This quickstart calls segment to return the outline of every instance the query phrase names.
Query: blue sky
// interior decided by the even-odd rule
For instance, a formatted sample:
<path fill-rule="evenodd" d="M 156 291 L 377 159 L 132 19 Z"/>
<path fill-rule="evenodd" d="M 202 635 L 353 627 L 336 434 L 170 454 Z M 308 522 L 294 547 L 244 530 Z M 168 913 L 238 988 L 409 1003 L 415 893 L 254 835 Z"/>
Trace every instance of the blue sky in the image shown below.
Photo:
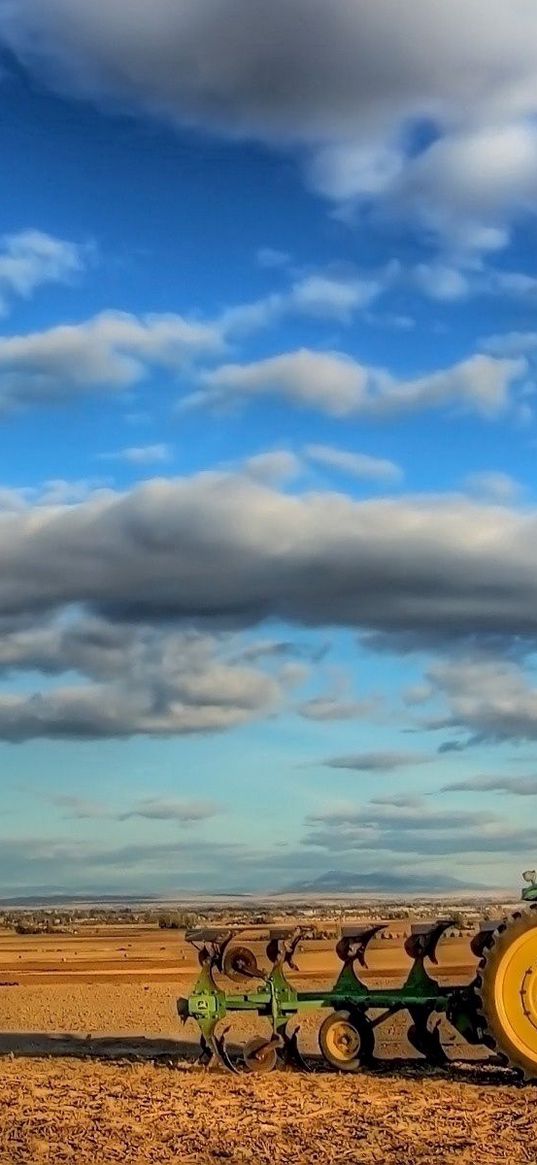
<path fill-rule="evenodd" d="M 0 0 L 0 758 L 3 783 L 0 872 L 5 893 L 42 889 L 172 892 L 184 889 L 274 889 L 312 880 L 331 870 L 378 876 L 378 885 L 442 887 L 447 876 L 467 885 L 513 886 L 534 858 L 532 821 L 537 795 L 535 400 L 537 175 L 536 11 L 530 0 L 504 1 L 458 0 L 442 12 L 421 0 L 334 0 L 329 12 L 319 1 L 153 0 L 98 0 Z"/>

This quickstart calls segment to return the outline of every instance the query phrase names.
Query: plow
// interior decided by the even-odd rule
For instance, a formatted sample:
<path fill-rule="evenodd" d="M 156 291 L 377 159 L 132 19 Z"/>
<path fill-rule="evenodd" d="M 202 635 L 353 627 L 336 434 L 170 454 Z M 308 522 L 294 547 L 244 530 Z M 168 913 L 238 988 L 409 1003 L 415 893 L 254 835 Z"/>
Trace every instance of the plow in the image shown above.
<path fill-rule="evenodd" d="M 259 965 L 254 951 L 246 944 L 240 930 L 220 928 L 196 928 L 184 936 L 197 948 L 200 972 L 189 998 L 177 1001 L 180 1019 L 194 1018 L 199 1026 L 202 1062 L 220 1065 L 231 1071 L 267 1072 L 284 1063 L 311 1070 L 299 1046 L 300 1018 L 309 1013 L 319 1013 L 318 1044 L 325 1067 L 351 1073 L 375 1062 L 375 1041 L 379 1027 L 398 1012 L 406 1011 L 410 1020 L 407 1036 L 410 1043 L 431 1065 L 439 1066 L 448 1060 L 440 1037 L 443 1016 L 469 1045 L 484 1045 L 527 1080 L 537 1081 L 537 874 L 528 870 L 520 909 L 507 918 L 483 923 L 470 942 L 477 966 L 472 982 L 462 985 L 439 982 L 435 974 L 438 941 L 455 924 L 449 918 L 413 924 L 403 944 L 411 963 L 404 982 L 396 988 L 373 987 L 367 983 L 367 947 L 384 930 L 386 923 L 341 925 L 335 950 L 341 966 L 333 986 L 309 991 L 297 990 L 289 973 L 297 970 L 296 954 L 315 934 L 313 927 L 274 927 L 269 930 L 266 952 L 267 967 Z M 237 1058 L 226 1041 L 228 1019 L 247 1013 L 269 1019 L 270 1035 L 254 1037 Z M 226 981 L 238 986 L 235 992 L 226 991 Z"/>

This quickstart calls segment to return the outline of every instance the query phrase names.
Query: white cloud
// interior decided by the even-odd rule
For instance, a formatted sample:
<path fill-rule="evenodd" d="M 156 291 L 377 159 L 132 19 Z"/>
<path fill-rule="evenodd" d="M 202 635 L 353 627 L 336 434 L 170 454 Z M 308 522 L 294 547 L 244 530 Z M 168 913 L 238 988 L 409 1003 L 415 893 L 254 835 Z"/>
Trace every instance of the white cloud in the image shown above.
<path fill-rule="evenodd" d="M 423 0 L 332 0 L 222 0 L 151 0 L 92 0 L 0 0 L 2 38 L 25 64 L 56 88 L 165 118 L 176 124 L 200 126 L 233 137 L 261 140 L 279 148 L 295 148 L 304 159 L 310 182 L 327 196 L 339 201 L 381 201 L 383 208 L 419 216 L 423 224 L 463 246 L 487 250 L 504 244 L 510 219 L 522 209 L 533 212 L 537 187 L 537 12 L 533 0 L 495 0 L 493 16 L 489 0 L 453 0 L 442 6 Z M 414 125 L 430 127 L 427 135 L 412 134 Z"/>
<path fill-rule="evenodd" d="M 349 323 L 354 312 L 372 302 L 381 291 L 380 281 L 354 278 L 345 280 L 321 274 L 313 274 L 296 282 L 291 289 L 288 299 L 288 309 L 313 317 L 333 319 Z"/>
<path fill-rule="evenodd" d="M 217 326 L 185 320 L 182 316 L 170 314 L 137 316 L 127 313 L 107 311 L 79 324 L 57 326 L 41 332 L 0 337 L 0 413 L 34 405 L 66 400 L 73 396 L 94 391 L 121 391 L 137 383 L 155 366 L 176 374 L 198 355 L 222 351 L 223 345 L 221 334 Z"/>
<path fill-rule="evenodd" d="M 171 457 L 171 451 L 169 445 L 162 443 L 149 445 L 128 447 L 115 452 L 101 455 L 101 459 L 122 461 L 135 466 L 142 466 L 168 462 Z"/>
<path fill-rule="evenodd" d="M 285 268 L 291 262 L 291 257 L 289 253 L 272 247 L 260 247 L 256 254 L 257 261 L 260 266 L 271 269 L 280 268 Z"/>
<path fill-rule="evenodd" d="M 363 277 L 357 275 L 344 277 L 324 272 L 314 272 L 296 278 L 286 290 L 279 292 L 273 292 L 258 300 L 233 306 L 223 311 L 218 320 L 222 333 L 231 337 L 273 325 L 285 317 L 294 316 L 333 321 L 343 324 L 349 324 L 356 312 L 372 303 L 386 288 L 390 273 L 389 269 L 377 276 Z"/>
<path fill-rule="evenodd" d="M 428 264 L 423 263 L 417 266 L 414 271 L 414 278 L 419 288 L 430 298 L 445 302 L 457 301 L 466 297 L 469 293 L 469 283 L 467 275 L 460 270 L 440 263 Z"/>
<path fill-rule="evenodd" d="M 473 255 L 458 255 L 449 262 L 438 261 L 419 264 L 406 273 L 411 282 L 427 297 L 445 303 L 454 303 L 473 296 L 503 297 L 535 300 L 537 296 L 537 279 L 525 273 L 499 269 L 483 262 L 480 257 Z M 500 354 L 511 354 L 505 351 Z"/>
<path fill-rule="evenodd" d="M 509 503 L 518 498 L 523 490 L 520 483 L 507 473 L 499 471 L 484 471 L 470 474 L 465 480 L 466 487 L 473 493 L 500 503 Z"/>
<path fill-rule="evenodd" d="M 495 356 L 512 357 L 534 353 L 537 349 L 537 332 L 527 331 L 511 331 L 511 332 L 495 334 L 485 338 L 480 342 L 483 349 Z"/>
<path fill-rule="evenodd" d="M 524 359 L 501 359 L 482 354 L 477 354 L 447 369 L 405 381 L 398 381 L 384 370 L 360 364 L 350 357 L 337 352 L 320 352 L 305 348 L 247 364 L 227 364 L 201 374 L 202 389 L 185 400 L 187 405 L 217 405 L 232 400 L 249 399 L 266 394 L 280 395 L 295 405 L 317 409 L 332 416 L 369 415 L 386 418 L 427 408 L 455 407 L 491 418 L 503 412 L 509 404 L 511 387 L 527 369 Z"/>
<path fill-rule="evenodd" d="M 300 460 L 293 452 L 285 450 L 275 450 L 261 453 L 249 457 L 243 464 L 243 471 L 256 480 L 262 482 L 278 484 L 291 480 L 300 474 L 302 467 Z"/>
<path fill-rule="evenodd" d="M 20 511 L 33 507 L 51 507 L 72 505 L 85 500 L 91 495 L 96 496 L 98 492 L 106 490 L 110 484 L 109 479 L 95 478 L 68 480 L 62 479 L 53 479 L 47 480 L 38 486 L 15 488 L 0 488 L 0 510 L 10 511 Z"/>
<path fill-rule="evenodd" d="M 308 445 L 304 451 L 309 460 L 327 468 L 362 479 L 379 482 L 397 482 L 403 477 L 400 467 L 391 460 L 374 457 L 365 454 L 346 451 L 335 447 L 324 445 Z"/>
<path fill-rule="evenodd" d="M 67 282 L 73 275 L 82 270 L 85 264 L 87 249 L 69 241 L 63 240 L 34 229 L 28 229 L 17 233 L 3 236 L 0 240 L 0 313 L 6 311 L 13 297 L 29 298 L 38 287 L 48 283 Z"/>

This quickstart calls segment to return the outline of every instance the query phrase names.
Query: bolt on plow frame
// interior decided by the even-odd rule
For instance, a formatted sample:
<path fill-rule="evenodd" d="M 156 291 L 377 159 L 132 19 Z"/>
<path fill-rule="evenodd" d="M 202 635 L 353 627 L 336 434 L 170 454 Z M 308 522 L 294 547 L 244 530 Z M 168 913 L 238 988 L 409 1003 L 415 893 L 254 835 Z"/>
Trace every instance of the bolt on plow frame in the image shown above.
<path fill-rule="evenodd" d="M 449 919 L 413 924 L 403 946 L 412 963 L 404 984 L 395 988 L 372 988 L 363 981 L 359 969 L 367 969 L 366 952 L 370 941 L 383 931 L 386 924 L 342 925 L 335 950 L 342 966 L 333 987 L 311 991 L 295 990 L 286 969 L 298 970 L 294 955 L 299 944 L 312 936 L 313 927 L 271 928 L 266 949 L 270 971 L 260 968 L 255 953 L 240 940 L 240 932 L 222 928 L 194 929 L 184 936 L 197 948 L 201 972 L 190 996 L 177 1002 L 180 1019 L 195 1018 L 200 1028 L 202 1062 L 215 1061 L 232 1071 L 268 1072 L 283 1061 L 308 1069 L 298 1044 L 297 1018 L 308 1012 L 327 1012 L 318 1032 L 319 1047 L 325 1063 L 336 1070 L 353 1072 L 373 1061 L 377 1028 L 396 1013 L 405 1010 L 410 1018 L 408 1041 L 432 1064 L 439 1065 L 447 1061 L 440 1034 L 440 1020 L 443 1015 L 469 1044 L 486 1046 L 527 1079 L 537 1081 L 537 874 L 527 871 L 521 909 L 501 921 L 484 923 L 470 943 L 478 964 L 474 980 L 465 986 L 440 984 L 433 975 L 439 938 L 455 923 Z M 247 1043 L 239 1060 L 227 1048 L 223 1020 L 242 1012 L 268 1018 L 272 1029 L 270 1036 L 258 1036 Z M 241 985 L 243 993 L 228 993 L 220 983 L 220 976 Z"/>

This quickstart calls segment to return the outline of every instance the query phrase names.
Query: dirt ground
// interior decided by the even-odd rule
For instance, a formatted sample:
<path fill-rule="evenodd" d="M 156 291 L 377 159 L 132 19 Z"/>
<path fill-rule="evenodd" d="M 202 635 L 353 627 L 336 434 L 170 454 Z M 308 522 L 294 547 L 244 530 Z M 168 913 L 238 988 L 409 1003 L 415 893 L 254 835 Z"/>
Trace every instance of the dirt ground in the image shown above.
<path fill-rule="evenodd" d="M 350 1162 L 384 1165 L 420 1162 L 479 1164 L 537 1162 L 536 1088 L 520 1086 L 511 1074 L 490 1061 L 482 1049 L 470 1049 L 446 1026 L 445 1041 L 451 1063 L 443 1070 L 427 1068 L 405 1040 L 406 1021 L 400 1015 L 381 1028 L 378 1067 L 351 1077 L 325 1072 L 316 1052 L 315 1016 L 302 1025 L 300 1038 L 313 1070 L 307 1074 L 284 1068 L 264 1077 L 234 1076 L 196 1066 L 197 1030 L 192 1020 L 181 1028 L 176 1014 L 176 998 L 187 993 L 197 972 L 194 954 L 174 933 L 130 928 L 66 937 L 0 935 L 0 1165 L 52 1165 L 69 1160 L 79 1165 L 149 1165 L 153 1162 L 217 1163 Z M 305 988 L 333 979 L 338 965 L 329 944 L 317 943 L 301 951 L 297 986 Z M 399 941 L 378 943 L 371 952 L 369 977 L 376 983 L 401 981 L 409 965 Z M 463 940 L 447 940 L 440 946 L 440 977 L 462 982 L 471 979 L 475 962 Z M 256 1019 L 242 1018 L 231 1025 L 229 1039 L 237 1048 L 256 1031 Z"/>

